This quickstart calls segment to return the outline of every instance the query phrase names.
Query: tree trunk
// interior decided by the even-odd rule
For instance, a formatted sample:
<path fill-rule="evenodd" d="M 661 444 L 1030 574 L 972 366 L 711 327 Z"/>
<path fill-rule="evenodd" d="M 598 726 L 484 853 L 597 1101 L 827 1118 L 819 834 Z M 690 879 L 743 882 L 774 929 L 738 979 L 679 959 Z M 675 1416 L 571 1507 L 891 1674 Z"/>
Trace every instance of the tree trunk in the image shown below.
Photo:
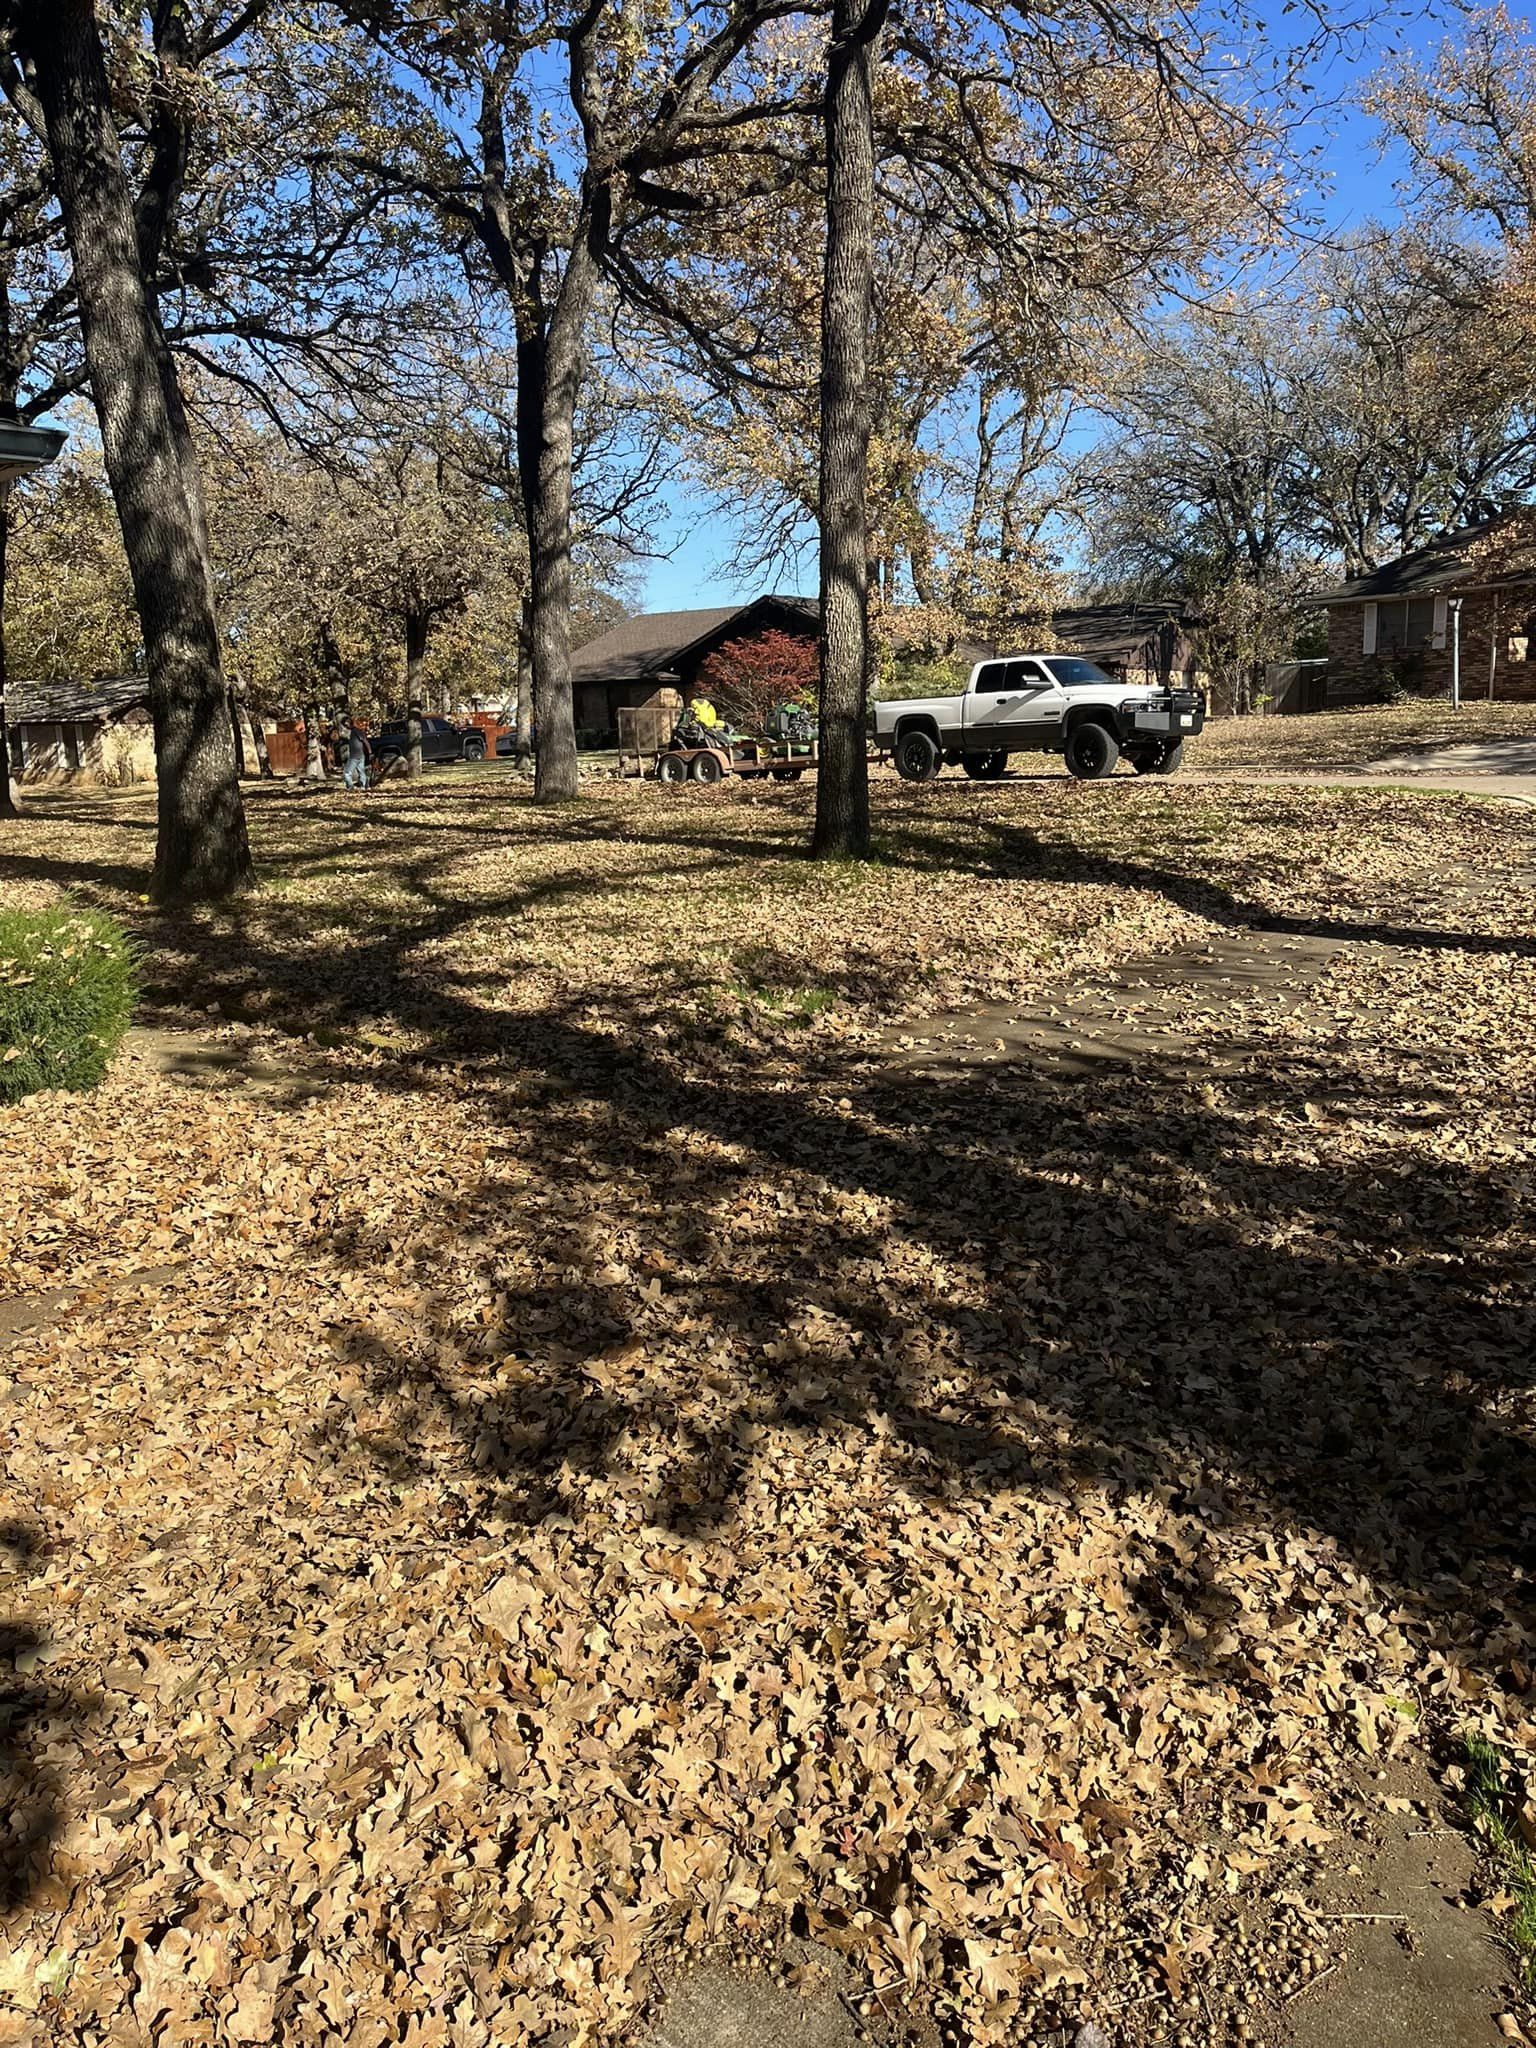
<path fill-rule="evenodd" d="M 255 777 L 269 772 L 259 734 L 257 721 L 251 713 L 246 685 L 237 681 L 230 689 L 239 774 L 243 777 Z"/>
<path fill-rule="evenodd" d="M 538 744 L 535 757 L 535 796 L 538 801 L 567 801 L 578 795 L 578 770 L 570 666 L 571 527 L 574 418 L 583 365 L 586 327 L 597 284 L 598 253 L 606 236 L 609 215 L 606 197 L 600 194 L 577 230 L 547 330 L 520 334 L 518 346 L 517 445 L 530 562 L 528 633 Z"/>
<path fill-rule="evenodd" d="M 86 354 L 106 468 L 118 512 L 144 640 L 157 756 L 158 838 L 151 892 L 159 901 L 224 897 L 254 882 L 223 681 L 214 594 L 199 492 L 171 365 L 140 266 L 132 203 L 122 165 L 93 0 L 19 0 L 22 42 L 33 63 L 72 260 Z"/>
<path fill-rule="evenodd" d="M 5 606 L 10 516 L 9 511 L 10 484 L 0 482 L 0 819 L 18 819 L 21 813 L 12 788 L 10 758 L 10 739 L 6 708 L 7 654 L 5 627 Z"/>
<path fill-rule="evenodd" d="M 326 779 L 321 740 L 321 718 L 318 704 L 311 702 L 304 707 L 304 717 L 306 741 L 306 780 L 314 784 L 323 783 Z"/>
<path fill-rule="evenodd" d="M 231 686 L 227 693 L 228 709 L 235 755 L 236 775 L 242 781 L 248 773 L 246 745 L 241 723 L 240 709 L 235 691 Z"/>
<path fill-rule="evenodd" d="M 827 183 L 821 374 L 820 547 L 820 746 L 813 856 L 866 858 L 870 841 L 865 715 L 869 661 L 866 485 L 870 426 L 867 375 L 867 339 L 872 283 L 874 199 L 873 77 L 888 0 L 834 0 L 825 105 Z"/>
<path fill-rule="evenodd" d="M 533 695 L 530 647 L 531 643 L 531 604 L 526 598 L 523 602 L 518 645 L 515 724 L 514 757 L 518 766 L 526 766 L 533 754 Z"/>
<path fill-rule="evenodd" d="M 419 778 L 423 772 L 422 733 L 423 695 L 422 678 L 431 620 L 425 612 L 410 612 L 405 619 L 408 773 L 413 778 Z"/>

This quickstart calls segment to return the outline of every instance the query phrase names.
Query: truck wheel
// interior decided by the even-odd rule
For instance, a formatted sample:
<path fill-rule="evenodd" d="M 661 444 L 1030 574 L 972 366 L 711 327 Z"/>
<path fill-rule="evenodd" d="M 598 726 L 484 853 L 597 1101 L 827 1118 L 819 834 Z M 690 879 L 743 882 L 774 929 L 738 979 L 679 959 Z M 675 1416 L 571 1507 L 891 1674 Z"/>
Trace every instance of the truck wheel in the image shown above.
<path fill-rule="evenodd" d="M 1138 775 L 1151 773 L 1168 774 L 1177 772 L 1182 765 L 1183 753 L 1183 741 L 1161 743 L 1151 748 L 1139 749 L 1128 757 Z"/>
<path fill-rule="evenodd" d="M 966 775 L 973 779 L 998 779 L 1006 772 L 1007 756 L 1004 750 L 996 750 L 981 754 L 968 754 L 963 757 L 963 765 Z"/>
<path fill-rule="evenodd" d="M 894 761 L 898 774 L 904 779 L 915 782 L 926 782 L 937 777 L 940 767 L 940 753 L 931 736 L 920 728 L 904 732 L 897 741 L 894 753 Z"/>
<path fill-rule="evenodd" d="M 1111 775 L 1119 759 L 1120 750 L 1117 738 L 1107 727 L 1086 720 L 1073 728 L 1066 741 L 1065 760 L 1070 773 L 1078 779 L 1102 779 Z"/>
<path fill-rule="evenodd" d="M 669 785 L 679 785 L 687 782 L 689 770 L 687 761 L 679 753 L 663 753 L 658 760 L 656 772 L 658 780 Z"/>
<path fill-rule="evenodd" d="M 724 767 L 719 755 L 712 751 L 703 751 L 694 756 L 691 766 L 692 779 L 702 784 L 714 784 L 720 781 L 724 773 Z"/>

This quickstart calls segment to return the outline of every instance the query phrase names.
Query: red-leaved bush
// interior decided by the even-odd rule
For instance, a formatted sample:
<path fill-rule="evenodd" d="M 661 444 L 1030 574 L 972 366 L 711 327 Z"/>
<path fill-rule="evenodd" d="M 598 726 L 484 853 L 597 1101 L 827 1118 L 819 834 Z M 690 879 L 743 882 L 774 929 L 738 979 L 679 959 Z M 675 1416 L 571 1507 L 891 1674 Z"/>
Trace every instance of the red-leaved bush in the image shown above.
<path fill-rule="evenodd" d="M 781 703 L 811 704 L 816 688 L 818 658 L 816 640 L 772 628 L 754 636 L 727 643 L 701 666 L 696 694 L 707 696 L 730 722 L 750 731 L 761 732 L 770 713 Z"/>

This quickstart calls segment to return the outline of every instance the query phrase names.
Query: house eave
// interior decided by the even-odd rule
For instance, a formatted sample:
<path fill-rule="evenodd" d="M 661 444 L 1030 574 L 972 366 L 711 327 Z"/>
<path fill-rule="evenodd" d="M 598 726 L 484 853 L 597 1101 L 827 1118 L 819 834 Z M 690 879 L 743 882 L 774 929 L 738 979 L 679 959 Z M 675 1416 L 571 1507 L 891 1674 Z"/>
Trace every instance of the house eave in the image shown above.
<path fill-rule="evenodd" d="M 5 482 L 33 472 L 53 462 L 64 448 L 67 437 L 65 430 L 22 425 L 18 423 L 0 421 L 0 482 Z"/>
<path fill-rule="evenodd" d="M 1536 584 L 1536 565 L 1529 569 L 1512 573 L 1505 577 L 1475 584 L 1464 584 L 1451 580 L 1405 589 L 1353 592 L 1347 586 L 1303 600 L 1306 605 L 1328 610 L 1378 604 L 1437 598 L 1462 598 Z"/>

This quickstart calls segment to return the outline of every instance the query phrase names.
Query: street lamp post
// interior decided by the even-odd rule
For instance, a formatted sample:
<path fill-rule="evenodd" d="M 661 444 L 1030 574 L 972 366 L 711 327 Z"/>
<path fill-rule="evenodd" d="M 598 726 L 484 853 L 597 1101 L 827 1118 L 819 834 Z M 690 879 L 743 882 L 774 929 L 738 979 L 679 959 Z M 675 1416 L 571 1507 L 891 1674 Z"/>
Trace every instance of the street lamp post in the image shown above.
<path fill-rule="evenodd" d="M 1452 621 L 1452 671 L 1451 698 L 1453 710 L 1459 710 L 1461 701 L 1460 690 L 1460 638 L 1461 614 L 1463 599 L 1454 596 L 1449 603 Z"/>

